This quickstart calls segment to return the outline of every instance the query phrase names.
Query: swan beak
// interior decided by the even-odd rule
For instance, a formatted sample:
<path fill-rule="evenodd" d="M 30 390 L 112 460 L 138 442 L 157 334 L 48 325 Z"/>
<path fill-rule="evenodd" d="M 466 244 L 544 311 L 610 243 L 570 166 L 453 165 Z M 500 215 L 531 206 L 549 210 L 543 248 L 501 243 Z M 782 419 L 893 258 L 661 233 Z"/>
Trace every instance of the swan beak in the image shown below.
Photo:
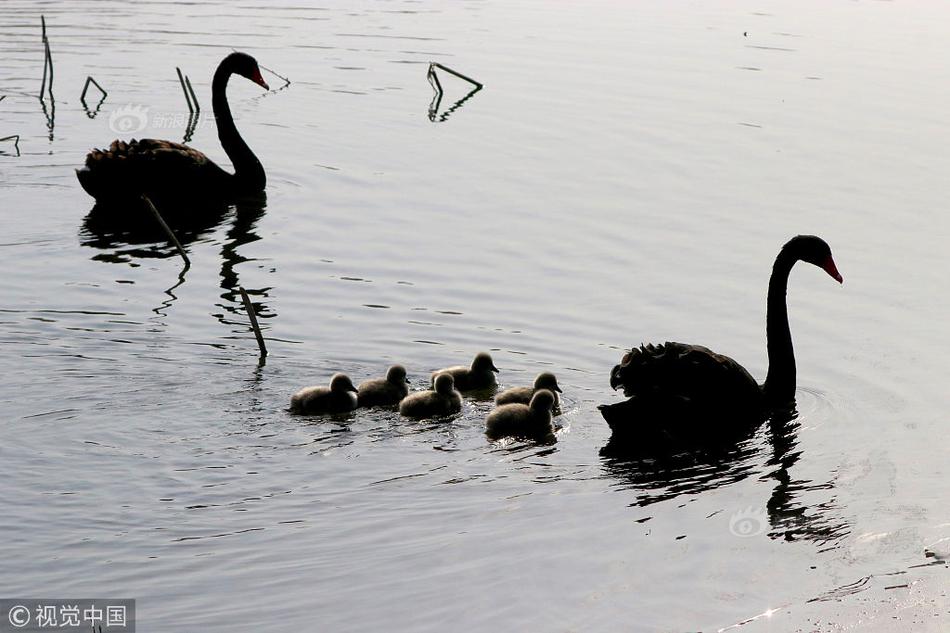
<path fill-rule="evenodd" d="M 491 371 L 495 373 L 499 373 L 499 369 L 493 365 L 492 364 Z"/>
<path fill-rule="evenodd" d="M 833 278 L 840 283 L 843 283 L 843 279 L 839 272 L 833 259 L 830 254 L 825 261 L 822 266 L 823 270 Z"/>
<path fill-rule="evenodd" d="M 559 393 L 563 393 L 562 389 L 559 386 L 555 386 L 553 390 Z"/>
<path fill-rule="evenodd" d="M 257 84 L 264 88 L 265 90 L 269 90 L 269 86 L 263 78 L 259 69 L 256 69 L 253 76 L 251 78 L 252 81 Z"/>

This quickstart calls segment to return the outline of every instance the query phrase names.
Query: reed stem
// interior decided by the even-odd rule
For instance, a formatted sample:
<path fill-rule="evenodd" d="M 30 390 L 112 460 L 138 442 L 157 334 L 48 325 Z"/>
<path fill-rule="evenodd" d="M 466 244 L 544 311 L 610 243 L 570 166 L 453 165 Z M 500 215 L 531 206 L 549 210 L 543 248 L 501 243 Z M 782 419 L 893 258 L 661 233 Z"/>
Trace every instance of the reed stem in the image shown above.
<path fill-rule="evenodd" d="M 241 294 L 245 309 L 249 317 L 260 351 L 260 355 L 263 359 L 268 354 L 262 333 L 260 329 L 256 314 L 250 299 L 246 291 L 243 287 L 239 286 L 239 290 Z"/>
<path fill-rule="evenodd" d="M 469 77 L 447 67 L 439 63 L 435 62 L 430 62 L 430 68 L 435 67 L 440 69 L 466 81 L 476 86 L 480 89 L 483 88 L 483 84 Z"/>
<path fill-rule="evenodd" d="M 176 247 L 185 264 L 186 268 L 190 266 L 190 261 L 182 245 L 173 232 L 164 220 L 159 212 L 152 202 L 144 193 L 141 198 L 149 209 L 169 238 Z"/>

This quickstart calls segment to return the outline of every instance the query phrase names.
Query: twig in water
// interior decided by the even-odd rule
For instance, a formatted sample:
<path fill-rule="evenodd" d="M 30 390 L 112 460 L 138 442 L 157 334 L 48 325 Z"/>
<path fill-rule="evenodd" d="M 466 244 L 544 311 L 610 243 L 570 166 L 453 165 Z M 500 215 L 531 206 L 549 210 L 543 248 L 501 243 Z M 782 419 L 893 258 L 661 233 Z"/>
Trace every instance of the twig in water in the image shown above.
<path fill-rule="evenodd" d="M 107 93 L 96 80 L 89 76 L 88 75 L 82 91 L 80 100 L 87 114 L 90 118 L 94 118 L 98 113 L 101 106 L 104 102 L 107 96 Z M 87 92 L 90 85 L 93 85 L 103 94 L 94 111 L 91 111 L 86 101 Z"/>
<path fill-rule="evenodd" d="M 0 138 L 0 142 L 8 141 L 12 139 L 14 142 L 14 146 L 16 150 L 18 157 L 20 154 L 18 145 L 19 139 L 19 135 L 11 135 L 6 137 Z"/>
<path fill-rule="evenodd" d="M 441 84 L 434 69 L 434 64 L 430 63 L 427 73 L 427 78 L 430 84 L 440 97 L 443 91 Z"/>
<path fill-rule="evenodd" d="M 427 79 L 432 86 L 435 92 L 429 107 L 428 116 L 431 122 L 444 122 L 453 112 L 459 108 L 476 93 L 482 89 L 483 85 L 440 64 L 433 62 L 428 66 Z M 451 107 L 446 110 L 442 115 L 438 115 L 438 111 L 443 97 L 443 89 L 441 84 L 435 71 L 436 67 L 440 68 L 469 82 L 474 86 L 470 92 L 460 99 Z"/>
<path fill-rule="evenodd" d="M 45 16 L 41 16 L 42 40 L 44 44 L 44 65 L 40 96 L 39 97 L 41 101 L 44 100 L 45 95 L 48 91 L 51 100 L 53 100 L 52 88 L 53 82 L 53 65 L 49 43 L 46 30 Z M 47 88 L 47 74 L 49 78 L 49 83 Z"/>
<path fill-rule="evenodd" d="M 291 82 L 289 79 L 279 74 L 267 67 L 259 64 L 260 68 L 274 75 L 280 79 L 285 82 L 283 87 L 289 86 Z"/>
<path fill-rule="evenodd" d="M 185 264 L 187 270 L 190 266 L 190 260 L 181 244 L 173 232 L 166 223 L 152 202 L 146 195 L 142 195 L 141 198 L 149 209 L 169 238 L 176 247 Z"/>
<path fill-rule="evenodd" d="M 248 315 L 260 349 L 260 355 L 262 358 L 268 355 L 264 340 L 258 322 L 255 310 L 246 291 L 243 287 L 239 286 L 239 290 L 242 297 L 245 309 Z"/>
<path fill-rule="evenodd" d="M 189 112 L 194 112 L 195 110 L 190 97 L 185 83 L 185 79 L 180 69 L 181 68 L 176 67 L 176 71 L 185 97 Z"/>
<path fill-rule="evenodd" d="M 434 67 L 440 69 L 464 80 L 476 86 L 480 89 L 483 88 L 483 84 L 469 77 L 447 67 L 439 63 L 434 62 L 430 62 L 430 70 Z"/>
<path fill-rule="evenodd" d="M 436 74 L 432 63 L 430 63 L 427 72 L 427 79 L 435 92 L 432 100 L 430 103 L 428 115 L 430 120 L 434 122 L 443 96 L 443 90 L 440 82 Z"/>
<path fill-rule="evenodd" d="M 107 93 L 95 79 L 90 76 L 87 76 L 87 79 L 84 85 L 81 95 L 81 101 L 85 104 L 85 98 L 90 84 L 94 85 L 103 95 L 103 99 L 107 97 Z"/>
<path fill-rule="evenodd" d="M 196 113 L 200 112 L 200 106 L 190 81 L 190 79 L 186 74 L 185 79 L 185 83 L 192 100 Z"/>

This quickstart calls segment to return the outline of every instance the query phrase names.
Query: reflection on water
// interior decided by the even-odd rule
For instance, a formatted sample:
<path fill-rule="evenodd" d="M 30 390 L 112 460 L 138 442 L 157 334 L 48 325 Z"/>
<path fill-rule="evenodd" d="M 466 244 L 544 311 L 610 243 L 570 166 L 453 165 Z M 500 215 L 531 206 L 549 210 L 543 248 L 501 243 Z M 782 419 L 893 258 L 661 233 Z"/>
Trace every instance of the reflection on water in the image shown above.
<path fill-rule="evenodd" d="M 134 200 L 125 205 L 110 205 L 96 203 L 83 219 L 79 234 L 80 244 L 101 250 L 115 250 L 109 257 L 97 256 L 97 260 L 127 263 L 134 257 L 154 257 L 161 258 L 179 255 L 173 245 L 169 244 L 167 235 L 155 219 L 140 201 Z M 201 206 L 177 208 L 172 216 L 168 215 L 169 209 L 163 206 L 159 210 L 182 245 L 189 245 L 217 228 L 229 214 L 230 205 L 201 203 Z M 154 244 L 149 249 L 127 247 L 145 244 Z M 162 247 L 154 243 L 161 242 Z"/>
<path fill-rule="evenodd" d="M 802 454 L 797 448 L 798 412 L 793 408 L 787 411 L 775 413 L 769 420 L 764 433 L 765 444 L 748 436 L 707 450 L 677 451 L 671 448 L 630 444 L 629 439 L 613 436 L 600 451 L 604 473 L 615 480 L 619 489 L 637 491 L 636 501 L 630 505 L 645 506 L 674 499 L 682 495 L 694 495 L 740 482 L 751 476 L 763 481 L 773 478 L 776 482 L 769 497 L 756 506 L 765 508 L 769 524 L 768 537 L 787 541 L 808 540 L 822 547 L 835 546 L 850 534 L 850 523 L 840 516 L 841 509 L 835 501 L 833 480 L 818 482 L 791 476 Z M 826 500 L 811 504 L 802 498 L 803 494 L 829 490 Z M 761 519 L 755 515 L 747 517 L 754 522 Z"/>
<path fill-rule="evenodd" d="M 252 260 L 240 255 L 239 248 L 259 240 L 260 236 L 256 232 L 256 227 L 266 210 L 266 197 L 256 200 L 245 200 L 237 202 L 234 206 L 234 216 L 220 250 L 221 262 L 221 288 L 227 291 L 222 297 L 232 303 L 234 302 L 236 288 L 241 285 L 237 270 L 238 265 Z M 249 294 L 266 297 L 266 292 L 248 290 Z"/>
<path fill-rule="evenodd" d="M 673 499 L 681 495 L 692 495 L 741 481 L 747 477 L 756 473 L 755 464 L 750 461 L 759 453 L 751 442 L 744 442 L 730 449 L 722 449 L 717 451 L 645 456 L 625 454 L 609 443 L 601 449 L 602 465 L 606 474 L 615 480 L 619 488 L 637 491 L 637 498 L 633 505 L 644 506 Z"/>
<path fill-rule="evenodd" d="M 242 304 L 238 289 L 241 284 L 237 270 L 239 265 L 252 260 L 239 254 L 240 247 L 261 239 L 254 231 L 258 222 L 264 215 L 267 207 L 266 194 L 241 199 L 231 204 L 202 202 L 197 206 L 184 205 L 171 211 L 174 221 L 170 227 L 183 246 L 195 243 L 230 221 L 220 252 L 220 287 L 226 291 L 220 297 L 227 302 L 217 305 L 231 315 L 239 313 Z M 140 259 L 161 259 L 178 256 L 177 250 L 169 244 L 166 235 L 155 219 L 138 204 L 116 207 L 97 203 L 83 220 L 79 234 L 81 245 L 108 252 L 95 254 L 92 260 L 138 266 Z M 277 315 L 268 312 L 265 300 L 269 296 L 266 288 L 246 288 L 247 292 L 258 300 L 253 303 L 259 318 L 269 318 Z M 186 267 L 179 276 L 178 282 L 163 292 L 170 297 L 154 310 L 161 315 L 177 298 L 174 291 L 185 282 Z M 217 318 L 223 323 L 234 324 L 220 313 Z M 163 215 L 170 209 L 162 208 Z"/>
<path fill-rule="evenodd" d="M 55 99 L 52 94 L 52 90 L 50 88 L 49 97 L 49 103 L 44 99 L 39 99 L 43 113 L 46 119 L 46 123 L 48 131 L 48 140 L 52 142 L 54 139 L 55 126 L 56 106 Z"/>
<path fill-rule="evenodd" d="M 433 122 L 445 122 L 453 112 L 461 108 L 464 103 L 482 89 L 481 87 L 476 87 L 469 92 L 440 114 L 439 111 L 443 94 L 441 90 L 437 91 L 429 105 L 428 114 L 429 120 Z"/>
<path fill-rule="evenodd" d="M 834 546 L 850 534 L 850 523 L 838 515 L 842 511 L 834 499 L 834 480 L 819 483 L 801 478 L 793 478 L 792 474 L 802 455 L 798 447 L 797 433 L 800 427 L 797 411 L 793 410 L 786 413 L 773 415 L 769 422 L 768 438 L 772 447 L 772 453 L 766 465 L 773 469 L 767 474 L 777 482 L 766 504 L 771 527 L 770 537 L 793 541 L 802 539 L 812 541 L 823 547 Z M 800 498 L 802 494 L 815 491 L 829 491 L 827 500 L 809 505 Z"/>

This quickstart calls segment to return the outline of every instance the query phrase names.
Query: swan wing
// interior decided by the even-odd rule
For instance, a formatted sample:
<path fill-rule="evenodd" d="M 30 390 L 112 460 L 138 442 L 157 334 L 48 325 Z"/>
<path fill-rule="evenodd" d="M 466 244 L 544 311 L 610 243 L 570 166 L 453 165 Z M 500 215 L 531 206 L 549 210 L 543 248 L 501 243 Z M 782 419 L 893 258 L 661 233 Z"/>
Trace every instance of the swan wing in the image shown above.
<path fill-rule="evenodd" d="M 692 402 L 699 406 L 717 402 L 739 399 L 745 400 L 752 399 L 757 401 L 760 395 L 760 389 L 750 374 L 733 359 L 702 346 L 673 342 L 668 342 L 657 345 L 649 344 L 630 350 L 611 372 L 610 383 L 614 389 L 622 386 L 625 396 L 643 398 L 661 402 L 667 399 L 681 407 L 683 402 Z"/>
<path fill-rule="evenodd" d="M 151 139 L 132 140 L 128 142 L 115 139 L 107 150 L 95 149 L 87 154 L 85 165 L 91 169 L 111 165 L 118 165 L 132 167 L 148 163 L 150 170 L 163 167 L 174 169 L 203 166 L 211 162 L 206 155 L 195 149 L 183 144 L 165 140 Z"/>
<path fill-rule="evenodd" d="M 213 186 L 227 175 L 203 153 L 186 145 L 165 140 L 151 139 L 132 140 L 128 142 L 115 140 L 108 149 L 95 149 L 87 154 L 84 168 L 76 173 L 86 191 L 98 199 L 102 197 L 120 197 L 173 189 L 191 190 L 198 187 Z"/>

